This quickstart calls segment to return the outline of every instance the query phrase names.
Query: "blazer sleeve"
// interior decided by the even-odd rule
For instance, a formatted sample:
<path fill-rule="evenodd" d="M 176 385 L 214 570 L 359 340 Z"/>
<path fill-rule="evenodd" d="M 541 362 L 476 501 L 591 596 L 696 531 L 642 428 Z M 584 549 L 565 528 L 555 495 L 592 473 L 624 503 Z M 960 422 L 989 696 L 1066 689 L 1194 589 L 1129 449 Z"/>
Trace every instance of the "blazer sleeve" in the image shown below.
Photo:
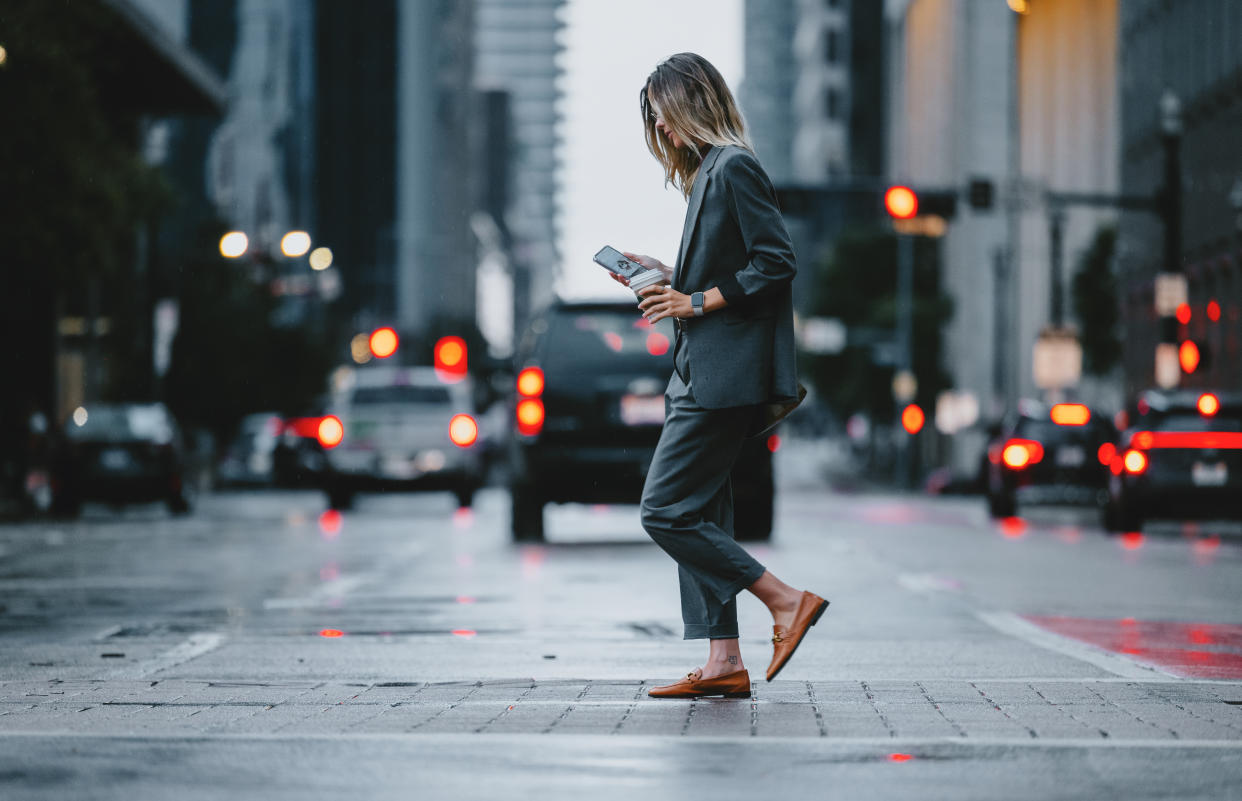
<path fill-rule="evenodd" d="M 729 305 L 744 305 L 748 300 L 787 285 L 793 280 L 796 270 L 794 250 L 777 203 L 775 191 L 768 177 L 754 157 L 747 152 L 730 158 L 721 166 L 724 188 L 731 217 L 738 227 L 747 252 L 747 266 L 720 282 L 718 288 Z"/>

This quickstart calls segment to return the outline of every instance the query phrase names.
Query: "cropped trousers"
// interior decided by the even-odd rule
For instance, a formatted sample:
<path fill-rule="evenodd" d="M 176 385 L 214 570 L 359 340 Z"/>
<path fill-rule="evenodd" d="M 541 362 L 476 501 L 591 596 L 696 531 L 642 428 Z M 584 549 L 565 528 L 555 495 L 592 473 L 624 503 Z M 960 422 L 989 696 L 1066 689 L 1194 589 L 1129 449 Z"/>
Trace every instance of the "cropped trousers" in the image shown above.
<path fill-rule="evenodd" d="M 735 595 L 755 582 L 766 569 L 733 538 L 733 508 L 730 474 L 740 452 L 745 432 L 758 410 L 753 406 L 706 410 L 697 405 L 692 391 L 693 378 L 680 335 L 674 357 L 675 370 L 665 394 L 666 419 L 642 493 L 641 518 L 648 535 L 678 563 L 684 639 L 729 639 L 739 637 Z"/>

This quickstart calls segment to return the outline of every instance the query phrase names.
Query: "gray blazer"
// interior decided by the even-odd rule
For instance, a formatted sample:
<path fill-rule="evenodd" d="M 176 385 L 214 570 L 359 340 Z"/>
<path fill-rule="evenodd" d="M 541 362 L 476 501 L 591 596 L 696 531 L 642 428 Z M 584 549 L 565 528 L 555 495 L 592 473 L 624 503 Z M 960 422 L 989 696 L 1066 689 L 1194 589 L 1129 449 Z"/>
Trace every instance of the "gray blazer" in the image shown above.
<path fill-rule="evenodd" d="M 779 210 L 774 188 L 755 156 L 740 146 L 713 147 L 704 158 L 690 194 L 681 243 L 672 283 L 674 289 L 687 294 L 719 287 L 728 307 L 683 322 L 693 395 L 700 406 L 708 409 L 796 400 L 798 391 L 793 323 L 792 284 L 796 269 L 792 244 Z"/>

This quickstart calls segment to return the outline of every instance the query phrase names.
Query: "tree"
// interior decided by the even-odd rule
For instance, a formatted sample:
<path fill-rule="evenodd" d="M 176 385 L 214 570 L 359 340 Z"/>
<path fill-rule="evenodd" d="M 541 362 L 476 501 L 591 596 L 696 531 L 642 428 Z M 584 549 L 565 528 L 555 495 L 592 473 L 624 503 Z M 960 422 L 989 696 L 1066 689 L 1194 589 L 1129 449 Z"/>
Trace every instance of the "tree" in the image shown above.
<path fill-rule="evenodd" d="M 830 257 L 815 265 L 815 293 L 809 309 L 810 315 L 837 318 L 852 330 L 894 331 L 896 327 L 896 237 L 885 229 L 847 229 L 836 242 Z M 840 355 L 804 356 L 803 367 L 819 393 L 842 415 L 862 410 L 876 419 L 892 419 L 896 411 L 891 388 L 894 366 L 876 364 L 870 347 L 847 347 Z M 952 317 L 952 302 L 939 288 L 936 240 L 920 238 L 915 242 L 912 363 L 919 385 L 917 401 L 931 409 L 937 393 L 951 384 L 948 375 L 940 368 L 941 328 Z"/>
<path fill-rule="evenodd" d="M 1074 310 L 1079 323 L 1085 371 L 1095 375 L 1106 375 L 1121 361 L 1122 344 L 1117 332 L 1119 317 L 1117 290 L 1117 281 L 1112 269 L 1112 262 L 1116 238 L 1116 228 L 1105 226 L 1098 230 L 1092 243 L 1082 257 L 1072 285 Z"/>

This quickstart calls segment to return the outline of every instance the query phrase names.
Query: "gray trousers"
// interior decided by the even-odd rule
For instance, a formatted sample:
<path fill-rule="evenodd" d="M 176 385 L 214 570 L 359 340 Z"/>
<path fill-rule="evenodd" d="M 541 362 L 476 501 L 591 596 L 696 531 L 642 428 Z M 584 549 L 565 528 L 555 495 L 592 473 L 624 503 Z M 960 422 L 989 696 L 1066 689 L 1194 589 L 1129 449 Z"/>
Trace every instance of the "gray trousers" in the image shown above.
<path fill-rule="evenodd" d="M 733 539 L 733 511 L 730 473 L 740 451 L 745 433 L 757 410 L 752 406 L 705 410 L 698 406 L 692 394 L 690 367 L 679 346 L 674 357 L 676 368 L 665 394 L 666 419 L 644 486 L 641 504 L 641 522 L 652 539 L 678 563 L 684 639 L 729 639 L 738 637 L 735 594 L 755 582 L 765 569 Z"/>

